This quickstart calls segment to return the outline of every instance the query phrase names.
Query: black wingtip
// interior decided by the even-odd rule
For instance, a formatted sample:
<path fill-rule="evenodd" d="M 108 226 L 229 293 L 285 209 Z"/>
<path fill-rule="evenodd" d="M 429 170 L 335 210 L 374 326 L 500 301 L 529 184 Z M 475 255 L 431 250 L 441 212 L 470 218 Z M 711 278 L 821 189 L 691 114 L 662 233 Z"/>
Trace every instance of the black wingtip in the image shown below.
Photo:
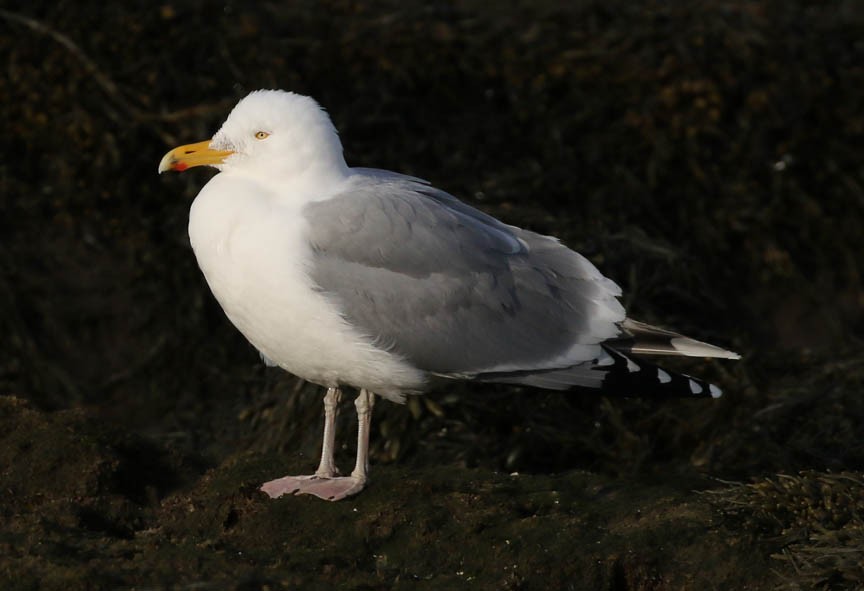
<path fill-rule="evenodd" d="M 604 347 L 605 356 L 595 361 L 594 369 L 605 374 L 600 390 L 606 395 L 624 397 L 665 398 L 708 398 L 715 399 L 722 396 L 722 389 L 704 380 L 662 368 L 638 358 L 628 356 L 614 349 Z"/>

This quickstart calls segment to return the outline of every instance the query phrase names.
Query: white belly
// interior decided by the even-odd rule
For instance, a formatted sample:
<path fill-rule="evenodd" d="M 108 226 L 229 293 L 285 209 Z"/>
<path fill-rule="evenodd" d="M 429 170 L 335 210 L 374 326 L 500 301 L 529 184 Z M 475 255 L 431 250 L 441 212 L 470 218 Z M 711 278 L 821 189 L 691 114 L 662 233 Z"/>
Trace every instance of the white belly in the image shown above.
<path fill-rule="evenodd" d="M 391 399 L 403 400 L 402 392 L 422 390 L 425 381 L 423 373 L 396 356 L 373 346 L 370 338 L 351 327 L 338 312 L 333 303 L 315 289 L 304 267 L 311 262 L 304 220 L 300 212 L 304 202 L 279 200 L 245 177 L 230 176 L 223 173 L 216 176 L 199 193 L 190 211 L 189 236 L 198 262 L 213 293 L 230 320 L 261 353 L 286 370 L 309 381 L 326 386 L 348 385 L 367 389 Z"/>

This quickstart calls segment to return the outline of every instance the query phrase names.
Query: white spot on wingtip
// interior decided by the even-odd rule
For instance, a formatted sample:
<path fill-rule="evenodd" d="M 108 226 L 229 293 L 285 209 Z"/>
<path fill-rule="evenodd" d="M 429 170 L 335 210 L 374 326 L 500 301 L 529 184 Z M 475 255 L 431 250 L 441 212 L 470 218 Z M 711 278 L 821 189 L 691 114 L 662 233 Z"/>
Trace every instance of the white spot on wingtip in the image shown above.
<path fill-rule="evenodd" d="M 699 394 L 703 392 L 703 390 L 702 386 L 692 379 L 690 379 L 689 382 L 690 388 L 692 393 L 695 394 Z"/>
<path fill-rule="evenodd" d="M 722 397 L 723 393 L 721 389 L 713 384 L 709 384 L 709 389 L 711 397 L 716 399 Z"/>
<path fill-rule="evenodd" d="M 625 358 L 627 362 L 627 368 L 629 372 L 633 373 L 637 372 L 641 370 L 641 368 L 629 358 Z"/>
<path fill-rule="evenodd" d="M 671 378 L 670 374 L 659 368 L 657 368 L 658 378 L 660 382 L 664 384 L 667 383 L 671 382 Z"/>
<path fill-rule="evenodd" d="M 595 361 L 595 366 L 599 367 L 603 367 L 607 366 L 614 365 L 615 361 L 613 357 L 609 355 L 604 351 L 600 357 Z"/>

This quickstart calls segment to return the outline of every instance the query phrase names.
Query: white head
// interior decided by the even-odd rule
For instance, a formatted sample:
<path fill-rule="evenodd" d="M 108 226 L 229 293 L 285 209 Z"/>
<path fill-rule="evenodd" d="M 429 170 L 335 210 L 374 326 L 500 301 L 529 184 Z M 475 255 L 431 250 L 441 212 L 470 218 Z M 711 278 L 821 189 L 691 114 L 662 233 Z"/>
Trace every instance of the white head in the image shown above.
<path fill-rule="evenodd" d="M 325 175 L 329 177 L 343 176 L 349 172 L 342 153 L 342 146 L 336 130 L 327 114 L 313 98 L 289 92 L 276 90 L 261 90 L 252 92 L 237 104 L 219 130 L 210 141 L 176 148 L 164 156 L 159 170 L 184 170 L 192 166 L 211 165 L 225 172 L 250 173 L 281 181 L 290 181 L 305 177 Z"/>

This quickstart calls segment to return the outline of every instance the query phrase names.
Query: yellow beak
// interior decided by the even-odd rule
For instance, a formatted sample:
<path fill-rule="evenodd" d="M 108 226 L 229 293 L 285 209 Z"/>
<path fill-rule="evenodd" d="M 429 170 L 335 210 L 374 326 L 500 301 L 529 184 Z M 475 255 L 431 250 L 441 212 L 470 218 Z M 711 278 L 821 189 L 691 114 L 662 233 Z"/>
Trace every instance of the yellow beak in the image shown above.
<path fill-rule="evenodd" d="M 158 172 L 160 173 L 170 170 L 181 172 L 193 167 L 205 165 L 209 165 L 214 166 L 220 164 L 229 156 L 235 152 L 228 150 L 215 150 L 210 147 L 210 139 L 199 143 L 184 145 L 176 148 L 165 154 L 159 164 Z"/>

